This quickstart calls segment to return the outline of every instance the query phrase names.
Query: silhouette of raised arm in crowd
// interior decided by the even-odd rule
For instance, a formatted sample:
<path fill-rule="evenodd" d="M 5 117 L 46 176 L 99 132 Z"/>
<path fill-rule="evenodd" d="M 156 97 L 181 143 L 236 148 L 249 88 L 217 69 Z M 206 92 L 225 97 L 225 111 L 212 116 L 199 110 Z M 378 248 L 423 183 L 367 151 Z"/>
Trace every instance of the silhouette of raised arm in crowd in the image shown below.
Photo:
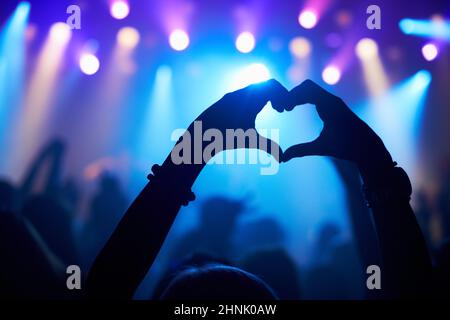
<path fill-rule="evenodd" d="M 254 128 L 256 116 L 269 100 L 277 111 L 292 110 L 297 104 L 314 103 L 325 127 L 318 139 L 312 142 L 294 146 L 281 153 L 278 145 L 271 143 L 267 147 L 267 140 L 257 146 L 245 145 L 262 149 L 284 162 L 296 157 L 312 155 L 330 156 L 354 162 L 358 166 L 365 185 L 365 194 L 372 209 L 383 261 L 382 270 L 383 288 L 389 297 L 415 297 L 423 294 L 431 271 L 431 266 L 423 239 L 409 203 L 411 188 L 409 180 L 403 170 L 397 167 L 379 137 L 338 98 L 308 80 L 289 92 L 274 79 L 227 94 L 201 114 L 196 120 L 202 121 L 203 129 L 215 128 L 224 133 L 226 129 L 246 129 Z M 205 165 L 205 159 L 197 164 L 175 164 L 169 154 L 162 166 L 153 166 L 150 181 L 132 204 L 94 263 L 87 280 L 87 288 L 89 297 L 110 298 L 131 298 L 155 259 L 170 228 L 181 206 L 195 198 L 190 189 Z M 184 138 L 195 133 L 193 122 L 176 146 L 183 142 Z M 194 155 L 195 149 L 192 144 L 190 156 Z"/>
<path fill-rule="evenodd" d="M 37 183 L 39 174 L 47 162 L 49 166 L 46 175 L 43 177 L 42 190 L 38 190 L 43 193 L 50 193 L 60 188 L 62 165 L 65 153 L 65 146 L 63 142 L 57 139 L 55 139 L 42 148 L 38 153 L 27 170 L 20 188 L 20 198 L 25 199 L 33 192 L 33 188 L 35 188 Z"/>
<path fill-rule="evenodd" d="M 65 282 L 66 275 L 65 269 L 68 264 L 76 263 L 77 254 L 71 235 L 70 216 L 63 207 L 57 194 L 60 183 L 61 170 L 64 152 L 64 146 L 62 142 L 55 140 L 40 150 L 28 170 L 21 187 L 16 189 L 13 185 L 6 182 L 0 182 L 0 256 L 2 260 L 0 267 L 0 297 L 17 298 L 37 298 L 41 299 L 72 298 L 78 297 L 78 293 L 67 290 Z M 37 191 L 38 177 L 46 162 L 50 163 L 48 170 L 43 177 L 43 184 Z"/>
<path fill-rule="evenodd" d="M 181 206 L 186 204 L 195 198 L 190 189 L 206 163 L 202 157 L 201 163 L 183 163 L 178 165 L 173 163 L 170 154 L 161 166 L 153 166 L 150 181 L 144 188 L 129 208 L 110 238 L 106 245 L 97 257 L 88 275 L 87 288 L 89 297 L 109 298 L 131 298 L 133 294 L 155 259 L 170 228 Z M 204 132 L 210 128 L 215 128 L 224 133 L 226 129 L 254 129 L 256 116 L 266 104 L 270 100 L 274 107 L 281 111 L 288 91 L 274 79 L 261 84 L 252 85 L 237 91 L 229 93 L 202 113 L 195 121 L 201 121 Z M 261 147 L 276 156 L 280 154 L 279 146 L 273 142 L 269 142 L 264 138 L 258 137 L 258 146 L 245 145 L 249 147 Z M 194 136 L 194 121 L 188 128 L 177 144 L 181 143 L 189 135 Z M 193 159 L 195 150 L 192 144 L 191 156 Z"/>
<path fill-rule="evenodd" d="M 315 105 L 319 116 L 324 124 L 323 130 L 316 140 L 290 147 L 284 152 L 282 160 L 287 161 L 293 158 L 313 155 L 328 156 L 351 161 L 357 165 L 363 180 L 366 199 L 371 208 L 379 243 L 382 262 L 382 282 L 383 296 L 388 298 L 409 297 L 419 297 L 427 295 L 431 279 L 431 264 L 424 239 L 410 205 L 411 186 L 408 178 L 403 169 L 397 167 L 379 136 L 364 122 L 355 115 L 342 100 L 328 92 L 310 80 L 306 80 L 290 92 L 288 111 L 298 105 L 310 103 Z"/>

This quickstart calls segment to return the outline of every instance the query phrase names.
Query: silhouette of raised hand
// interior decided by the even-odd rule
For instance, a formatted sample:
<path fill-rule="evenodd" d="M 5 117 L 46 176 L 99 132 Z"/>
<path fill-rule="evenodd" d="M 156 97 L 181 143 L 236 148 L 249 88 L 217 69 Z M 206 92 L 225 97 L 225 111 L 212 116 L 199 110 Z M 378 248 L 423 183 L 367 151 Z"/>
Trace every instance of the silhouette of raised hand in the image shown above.
<path fill-rule="evenodd" d="M 426 296 L 431 272 L 431 264 L 421 232 L 409 203 L 411 188 L 409 180 L 403 169 L 397 167 L 379 136 L 363 121 L 354 114 L 342 100 L 328 92 L 310 80 L 306 80 L 291 91 L 286 110 L 291 110 L 297 105 L 308 103 L 314 104 L 324 125 L 319 137 L 313 141 L 296 145 L 289 148 L 282 154 L 282 161 L 288 161 L 293 158 L 311 155 L 323 155 L 352 161 L 358 165 L 364 184 L 366 198 L 372 209 L 372 215 L 378 237 L 383 266 L 384 282 L 383 297 L 417 297 Z"/>
<path fill-rule="evenodd" d="M 103 249 L 97 257 L 91 269 L 86 286 L 90 297 L 98 297 L 131 298 L 133 294 L 154 261 L 171 226 L 182 204 L 193 199 L 189 191 L 205 164 L 187 163 L 175 164 L 170 154 L 161 166 L 154 165 L 152 168 L 153 174 L 149 175 L 150 181 L 134 201 L 126 213 Z M 288 98 L 288 91 L 278 82 L 273 79 L 263 83 L 255 84 L 228 94 L 207 109 L 195 119 L 184 134 L 195 134 L 195 121 L 202 121 L 202 130 L 217 129 L 225 136 L 226 129 L 255 129 L 255 120 L 257 115 L 269 100 L 277 111 L 282 111 Z M 260 142 L 265 139 L 257 135 Z M 269 149 L 272 142 L 266 140 L 269 144 Z M 181 139 L 174 148 L 181 143 Z M 261 147 L 259 145 L 250 147 Z"/>
<path fill-rule="evenodd" d="M 290 91 L 289 100 L 285 110 L 292 110 L 295 106 L 310 103 L 315 105 L 319 116 L 322 120 L 324 124 L 323 129 L 318 138 L 313 141 L 292 146 L 285 151 L 282 156 L 282 161 L 286 162 L 293 158 L 314 155 L 330 156 L 341 159 L 353 161 L 361 168 L 365 168 L 375 166 L 392 166 L 392 159 L 379 136 L 363 121 L 351 111 L 341 98 L 335 96 L 310 80 L 306 80 Z"/>
<path fill-rule="evenodd" d="M 245 131 L 249 129 L 255 130 L 257 141 L 257 145 L 250 145 L 247 138 L 245 142 L 245 146 L 234 146 L 234 148 L 259 148 L 271 154 L 277 159 L 282 152 L 278 144 L 260 135 L 255 128 L 255 120 L 257 115 L 270 100 L 274 109 L 280 112 L 284 110 L 288 97 L 288 90 L 283 87 L 278 81 L 272 79 L 267 81 L 250 85 L 244 88 L 227 94 L 203 112 L 189 127 L 188 131 L 192 132 L 195 121 L 202 121 L 202 130 L 213 129 L 219 129 L 225 138 L 226 129 L 241 129 Z M 224 150 L 231 147 L 224 144 Z M 278 150 L 273 150 L 274 146 Z"/>

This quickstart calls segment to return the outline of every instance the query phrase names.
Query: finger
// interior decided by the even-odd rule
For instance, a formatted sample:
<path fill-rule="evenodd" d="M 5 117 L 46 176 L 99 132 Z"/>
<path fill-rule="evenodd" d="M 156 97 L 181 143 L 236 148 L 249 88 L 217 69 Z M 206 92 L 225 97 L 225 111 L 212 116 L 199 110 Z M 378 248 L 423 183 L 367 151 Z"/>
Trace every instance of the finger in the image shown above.
<path fill-rule="evenodd" d="M 277 162 L 280 162 L 283 152 L 281 148 L 278 143 L 273 140 L 267 138 L 263 136 L 258 133 L 257 136 L 257 149 L 261 150 L 269 154 L 273 157 L 274 157 Z"/>
<path fill-rule="evenodd" d="M 325 155 L 325 153 L 318 139 L 314 141 L 306 143 L 298 144 L 288 148 L 286 151 L 284 151 L 281 158 L 282 162 L 286 162 L 294 158 L 305 157 L 303 156 L 321 155 Z"/>
<path fill-rule="evenodd" d="M 311 80 L 309 79 L 304 81 L 299 85 L 290 91 L 288 103 L 286 107 L 287 110 L 291 110 L 297 105 L 305 104 L 309 103 L 313 104 L 318 105 L 334 96 L 326 90 Z"/>
<path fill-rule="evenodd" d="M 289 96 L 289 91 L 280 83 L 276 79 L 271 79 L 265 83 L 266 88 L 264 90 L 274 109 L 279 112 L 283 112 L 288 102 Z"/>
<path fill-rule="evenodd" d="M 251 85 L 243 89 L 251 98 L 250 105 L 253 106 L 255 112 L 259 112 L 265 106 L 267 102 L 271 102 L 273 108 L 279 112 L 281 112 L 284 110 L 289 98 L 289 93 L 287 89 L 280 83 L 274 79 L 270 79 L 270 80 L 263 82 Z"/>

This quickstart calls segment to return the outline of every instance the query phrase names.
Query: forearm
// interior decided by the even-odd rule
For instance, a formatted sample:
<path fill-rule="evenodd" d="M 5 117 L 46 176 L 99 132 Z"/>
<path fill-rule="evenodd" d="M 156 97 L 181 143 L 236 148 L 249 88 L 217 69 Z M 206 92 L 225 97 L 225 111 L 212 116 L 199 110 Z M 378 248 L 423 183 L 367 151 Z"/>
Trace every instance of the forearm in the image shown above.
<path fill-rule="evenodd" d="M 431 274 L 431 264 L 424 239 L 418 225 L 413 211 L 409 203 L 409 195 L 395 194 L 389 200 L 369 201 L 378 237 L 383 264 L 382 269 L 382 287 L 389 297 L 395 298 L 404 297 L 418 297 L 426 295 L 426 290 Z M 391 186 L 395 192 L 396 182 L 392 174 L 393 166 L 381 165 L 373 168 L 366 167 L 360 169 L 365 185 L 369 190 L 388 190 Z"/>
<path fill-rule="evenodd" d="M 24 178 L 20 186 L 20 200 L 23 201 L 28 197 L 32 190 L 39 170 L 42 165 L 43 161 L 44 160 L 40 158 L 36 160 L 35 160 L 31 166 L 27 170 Z"/>
<path fill-rule="evenodd" d="M 347 161 L 337 160 L 332 160 L 333 163 L 345 187 L 345 192 L 348 211 L 360 258 L 365 270 L 367 266 L 375 264 L 379 265 L 380 263 L 379 248 L 374 225 L 370 215 L 370 211 L 362 194 L 361 193 L 361 179 L 357 168 L 354 164 Z"/>
<path fill-rule="evenodd" d="M 194 199 L 193 195 L 190 189 L 199 174 L 210 158 L 224 149 L 224 143 L 211 150 L 206 150 L 205 146 L 208 142 L 203 140 L 203 133 L 212 128 L 221 137 L 210 137 L 223 140 L 227 129 L 254 129 L 255 117 L 269 100 L 278 107 L 281 94 L 287 94 L 287 90 L 273 79 L 262 84 L 250 86 L 227 95 L 205 110 L 191 125 L 177 143 L 174 148 L 161 167 L 154 168 L 155 177 L 150 177 L 150 182 L 140 194 L 128 210 L 104 248 L 95 261 L 88 279 L 88 293 L 95 297 L 107 297 L 130 298 L 155 259 L 172 224 L 181 206 Z"/>
<path fill-rule="evenodd" d="M 127 299 L 132 297 L 137 287 L 155 258 L 164 239 L 180 207 L 172 206 L 173 201 L 165 201 L 168 195 L 160 195 L 157 189 L 148 184 L 135 200 L 128 210 L 103 249 L 97 257 L 90 271 L 87 282 L 88 296 L 99 298 L 106 298 L 110 297 Z"/>
<path fill-rule="evenodd" d="M 151 176 L 149 182 L 134 201 L 127 211 L 105 246 L 96 259 L 92 267 L 87 281 L 88 293 L 89 297 L 106 298 L 115 298 L 130 299 L 153 263 L 165 239 L 182 204 L 192 199 L 186 198 L 194 182 L 205 164 L 174 164 L 170 154 L 153 178 Z"/>
<path fill-rule="evenodd" d="M 44 187 L 44 191 L 50 193 L 58 188 L 60 182 L 62 171 L 64 156 L 63 154 L 53 152 L 51 155 L 50 160 L 50 168 L 46 177 Z"/>
<path fill-rule="evenodd" d="M 22 200 L 26 198 L 32 191 L 39 173 L 43 168 L 50 155 L 47 149 L 42 149 L 39 153 L 33 160 L 29 167 L 26 171 L 23 181 L 20 188 L 20 195 Z M 45 191 L 47 191 L 48 179 L 46 179 L 45 184 Z M 50 167 L 50 172 L 52 169 Z"/>

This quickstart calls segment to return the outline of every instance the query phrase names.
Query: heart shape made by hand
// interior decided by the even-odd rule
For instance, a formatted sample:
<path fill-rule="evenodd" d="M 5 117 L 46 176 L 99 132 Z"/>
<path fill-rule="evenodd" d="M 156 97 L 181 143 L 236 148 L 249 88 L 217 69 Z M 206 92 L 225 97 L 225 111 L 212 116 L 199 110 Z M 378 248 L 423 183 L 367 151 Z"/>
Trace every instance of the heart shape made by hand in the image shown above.
<path fill-rule="evenodd" d="M 311 104 L 315 104 L 318 115 L 323 122 L 323 128 L 319 136 L 313 141 L 292 146 L 282 153 L 281 160 L 285 162 L 293 158 L 314 155 L 330 156 L 351 161 L 363 166 L 370 162 L 379 161 L 392 163 L 392 159 L 379 136 L 346 105 L 342 99 L 332 94 L 310 80 L 306 80 L 289 92 L 284 110 L 291 111 L 298 105 Z"/>

